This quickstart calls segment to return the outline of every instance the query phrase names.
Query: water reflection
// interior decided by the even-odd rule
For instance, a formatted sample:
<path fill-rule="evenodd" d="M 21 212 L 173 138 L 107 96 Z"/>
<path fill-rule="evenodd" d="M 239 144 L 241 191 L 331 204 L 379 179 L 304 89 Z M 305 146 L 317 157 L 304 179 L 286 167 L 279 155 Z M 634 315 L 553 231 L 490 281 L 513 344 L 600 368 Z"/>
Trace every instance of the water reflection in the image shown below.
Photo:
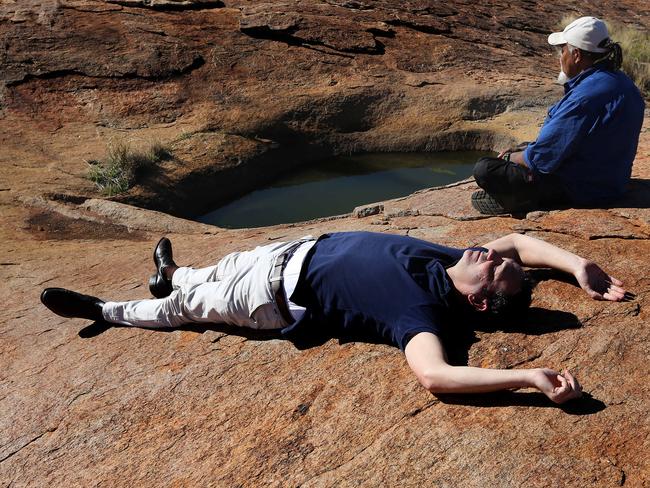
<path fill-rule="evenodd" d="M 306 168 L 301 168 L 282 176 L 264 188 L 256 190 L 224 206 L 197 218 L 198 221 L 228 228 L 257 227 L 282 223 L 290 223 L 349 212 L 358 205 L 404 196 L 423 188 L 448 184 L 469 177 L 475 162 L 481 157 L 492 153 L 473 151 L 457 152 L 415 153 L 370 153 L 332 158 Z"/>

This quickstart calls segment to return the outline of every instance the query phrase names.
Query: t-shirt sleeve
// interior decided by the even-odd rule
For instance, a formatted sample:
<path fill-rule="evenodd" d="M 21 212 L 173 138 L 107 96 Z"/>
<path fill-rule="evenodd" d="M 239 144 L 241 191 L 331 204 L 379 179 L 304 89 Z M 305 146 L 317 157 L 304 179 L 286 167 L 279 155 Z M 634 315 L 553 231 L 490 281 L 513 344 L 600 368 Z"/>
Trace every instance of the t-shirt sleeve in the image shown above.
<path fill-rule="evenodd" d="M 547 174 L 556 171 L 563 161 L 569 158 L 596 122 L 596 116 L 579 100 L 566 100 L 554 110 L 551 111 L 535 142 L 527 146 L 524 155 L 525 162 L 534 171 Z"/>
<path fill-rule="evenodd" d="M 434 307 L 428 306 L 413 307 L 408 310 L 398 319 L 398 323 L 393 327 L 394 341 L 403 352 L 410 339 L 420 332 L 429 332 L 438 336 L 442 333 L 442 320 L 441 315 Z"/>

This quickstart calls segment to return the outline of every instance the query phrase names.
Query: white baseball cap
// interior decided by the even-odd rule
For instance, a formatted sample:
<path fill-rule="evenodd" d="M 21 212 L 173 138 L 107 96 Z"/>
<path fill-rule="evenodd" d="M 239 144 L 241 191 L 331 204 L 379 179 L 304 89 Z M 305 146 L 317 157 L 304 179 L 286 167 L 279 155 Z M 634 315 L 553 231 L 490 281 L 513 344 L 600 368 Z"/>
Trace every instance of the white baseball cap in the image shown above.
<path fill-rule="evenodd" d="M 599 46 L 603 40 L 610 38 L 606 24 L 598 18 L 588 16 L 579 18 L 571 23 L 561 32 L 555 32 L 549 35 L 548 40 L 548 44 L 555 45 L 569 44 L 585 51 L 600 53 L 609 51 Z"/>

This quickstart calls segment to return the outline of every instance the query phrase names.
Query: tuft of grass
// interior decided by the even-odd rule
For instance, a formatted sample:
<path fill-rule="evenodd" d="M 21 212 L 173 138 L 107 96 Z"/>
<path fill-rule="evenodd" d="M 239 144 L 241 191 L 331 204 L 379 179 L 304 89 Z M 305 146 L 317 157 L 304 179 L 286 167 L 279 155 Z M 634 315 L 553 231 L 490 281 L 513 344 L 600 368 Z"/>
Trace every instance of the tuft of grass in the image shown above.
<path fill-rule="evenodd" d="M 624 24 L 606 21 L 606 23 L 611 39 L 620 44 L 623 52 L 623 60 L 622 69 L 635 83 L 639 88 L 645 98 L 650 98 L 650 34 L 646 31 L 639 30 Z M 560 30 L 564 29 L 568 24 L 580 17 L 573 15 L 563 17 L 558 26 Z"/>
<path fill-rule="evenodd" d="M 178 137 L 177 137 L 176 141 L 181 141 L 189 139 L 193 136 L 195 132 L 191 131 L 182 131 Z"/>
<path fill-rule="evenodd" d="M 109 142 L 106 157 L 102 161 L 94 160 L 88 161 L 89 167 L 88 178 L 96 184 L 100 190 L 108 196 L 112 196 L 125 192 L 133 186 L 140 175 L 147 170 L 152 168 L 162 161 L 172 159 L 173 155 L 169 147 L 156 140 L 143 150 L 135 150 L 124 140 Z"/>
<path fill-rule="evenodd" d="M 144 159 L 146 160 L 146 164 L 156 164 L 162 161 L 169 160 L 173 159 L 173 155 L 171 149 L 160 141 L 154 141 L 147 150 L 144 154 Z"/>
<path fill-rule="evenodd" d="M 641 31 L 619 24 L 608 24 L 608 29 L 613 40 L 620 43 L 623 53 L 623 60 L 622 69 L 626 73 L 633 79 L 646 98 L 650 98 L 650 34 L 646 31 Z"/>

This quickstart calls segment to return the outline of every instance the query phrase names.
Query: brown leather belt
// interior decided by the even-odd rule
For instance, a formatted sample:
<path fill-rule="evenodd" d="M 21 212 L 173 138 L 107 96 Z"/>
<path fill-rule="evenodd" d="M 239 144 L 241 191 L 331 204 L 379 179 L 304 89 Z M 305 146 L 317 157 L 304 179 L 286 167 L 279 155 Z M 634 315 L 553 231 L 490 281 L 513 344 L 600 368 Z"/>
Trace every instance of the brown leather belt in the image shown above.
<path fill-rule="evenodd" d="M 288 297 L 285 296 L 283 284 L 283 273 L 291 257 L 294 253 L 303 243 L 308 242 L 307 240 L 302 240 L 289 248 L 285 251 L 277 256 L 271 273 L 270 282 L 272 292 L 279 312 L 285 322 L 289 325 L 293 324 L 295 320 L 290 312 L 288 305 Z"/>

